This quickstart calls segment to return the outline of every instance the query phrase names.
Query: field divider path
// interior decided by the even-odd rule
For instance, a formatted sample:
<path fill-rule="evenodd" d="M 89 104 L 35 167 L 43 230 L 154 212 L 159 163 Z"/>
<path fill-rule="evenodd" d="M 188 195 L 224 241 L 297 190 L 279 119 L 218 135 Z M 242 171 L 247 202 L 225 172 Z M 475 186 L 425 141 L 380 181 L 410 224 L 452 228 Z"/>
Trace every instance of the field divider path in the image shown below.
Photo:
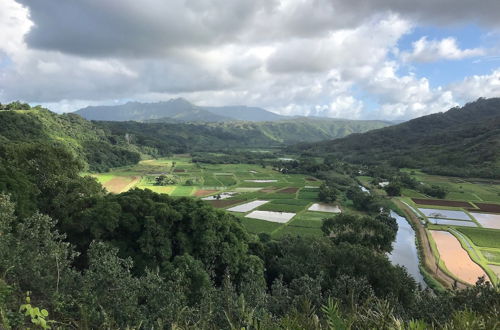
<path fill-rule="evenodd" d="M 271 235 L 271 236 L 287 227 L 290 224 L 301 214 L 307 212 L 308 207 L 313 203 L 309 203 L 304 210 L 297 212 L 294 217 L 287 222 L 282 224 L 283 225 L 279 227 L 274 230 L 270 233 Z"/>
<path fill-rule="evenodd" d="M 422 255 L 420 259 L 423 267 L 434 277 L 442 284 L 451 289 L 456 284 L 458 288 L 465 289 L 467 286 L 449 275 L 440 268 L 435 266 L 439 264 L 432 250 L 431 245 L 426 230 L 420 221 L 420 219 L 411 211 L 407 205 L 394 197 L 393 201 L 405 214 L 405 215 L 413 224 L 417 234 L 417 242 L 419 243 L 420 251 Z"/>

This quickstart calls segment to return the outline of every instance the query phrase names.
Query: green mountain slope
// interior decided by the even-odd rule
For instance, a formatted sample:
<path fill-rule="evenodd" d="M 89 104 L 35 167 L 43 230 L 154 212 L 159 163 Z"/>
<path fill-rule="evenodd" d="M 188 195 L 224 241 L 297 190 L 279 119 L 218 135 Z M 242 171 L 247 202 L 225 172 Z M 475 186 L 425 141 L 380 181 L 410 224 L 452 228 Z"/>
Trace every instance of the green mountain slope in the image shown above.
<path fill-rule="evenodd" d="M 372 131 L 362 134 L 354 134 L 342 139 L 311 144 L 305 144 L 294 147 L 295 150 L 312 153 L 330 153 L 341 159 L 352 162 L 370 164 L 388 163 L 400 167 L 420 167 L 431 173 L 464 176 L 472 176 L 500 178 L 500 97 L 490 99 L 480 99 L 461 108 L 453 108 L 446 112 L 434 114 L 422 117 L 397 125 Z"/>
<path fill-rule="evenodd" d="M 109 131 L 114 135 L 132 137 L 132 142 L 142 146 L 146 146 L 163 150 L 170 150 L 174 152 L 184 152 L 192 150 L 209 150 L 239 147 L 263 147 L 278 146 L 300 142 L 317 141 L 342 137 L 355 132 L 363 132 L 373 129 L 388 126 L 389 122 L 377 121 L 357 121 L 326 119 L 295 119 L 293 120 L 257 123 L 253 122 L 201 123 L 178 124 L 168 123 L 109 122 L 94 122 L 95 125 Z"/>
<path fill-rule="evenodd" d="M 181 97 L 164 102 L 151 103 L 129 102 L 123 105 L 107 106 L 90 106 L 74 112 L 89 120 L 110 121 L 170 122 L 174 121 L 181 122 L 222 122 L 238 120 L 255 121 L 268 121 L 284 119 L 288 117 L 278 115 L 263 109 L 241 106 L 209 107 L 205 107 L 194 105 Z"/>
<path fill-rule="evenodd" d="M 71 114 L 58 115 L 46 109 L 38 107 L 29 110 L 18 110 L 0 111 L 0 141 L 11 143 L 34 142 L 60 146 L 70 151 L 81 163 L 83 167 L 92 170 L 105 170 L 110 167 L 136 163 L 140 158 L 140 154 L 122 146 L 118 145 L 116 139 L 102 129 L 77 115 Z"/>
<path fill-rule="evenodd" d="M 40 107 L 36 107 L 29 110 L 12 110 L 0 111 L 0 141 L 9 141 L 13 143 L 37 141 L 62 146 L 71 152 L 87 169 L 101 171 L 113 167 L 136 163 L 142 154 L 148 156 L 162 156 L 170 154 L 197 151 L 211 151 L 231 148 L 266 147 L 278 146 L 300 142 L 316 141 L 341 137 L 354 132 L 360 132 L 389 125 L 385 122 L 375 121 L 361 121 L 302 119 L 274 122 L 180 123 L 99 122 L 92 122 L 74 114 L 59 115 Z"/>

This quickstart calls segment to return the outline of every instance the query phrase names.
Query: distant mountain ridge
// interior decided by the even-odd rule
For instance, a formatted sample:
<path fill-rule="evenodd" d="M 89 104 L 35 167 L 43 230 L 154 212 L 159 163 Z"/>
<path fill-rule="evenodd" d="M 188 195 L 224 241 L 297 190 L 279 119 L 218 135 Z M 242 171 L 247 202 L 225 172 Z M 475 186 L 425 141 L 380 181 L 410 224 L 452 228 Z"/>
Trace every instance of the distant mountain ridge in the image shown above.
<path fill-rule="evenodd" d="M 286 119 L 291 117 L 279 115 L 261 108 L 242 106 L 233 106 L 211 107 L 197 106 L 182 98 L 176 98 L 168 101 L 152 103 L 130 102 L 122 105 L 104 106 L 89 106 L 74 112 L 87 120 L 104 121 L 123 121 L 154 122 L 223 122 L 239 120 L 246 121 L 274 121 Z"/>
<path fill-rule="evenodd" d="M 445 112 L 433 114 L 421 117 L 396 125 L 374 130 L 360 134 L 352 134 L 342 139 L 297 145 L 293 148 L 308 153 L 332 154 L 340 159 L 355 163 L 368 164 L 379 164 L 388 163 L 394 166 L 401 167 L 424 168 L 427 172 L 437 174 L 475 177 L 500 178 L 500 98 L 493 98 L 487 99 L 481 98 L 462 107 L 453 108 Z"/>

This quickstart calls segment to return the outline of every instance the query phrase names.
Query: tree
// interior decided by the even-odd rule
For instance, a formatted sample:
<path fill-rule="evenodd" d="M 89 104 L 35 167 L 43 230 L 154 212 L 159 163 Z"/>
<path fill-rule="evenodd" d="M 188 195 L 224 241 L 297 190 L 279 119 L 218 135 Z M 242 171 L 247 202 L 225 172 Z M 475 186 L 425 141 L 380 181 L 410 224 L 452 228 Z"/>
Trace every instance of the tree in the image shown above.
<path fill-rule="evenodd" d="M 391 183 L 385 186 L 384 189 L 390 197 L 391 196 L 400 196 L 401 194 L 401 190 L 402 188 L 400 184 L 396 182 L 391 182 Z"/>
<path fill-rule="evenodd" d="M 394 241 L 397 230 L 397 223 L 395 227 L 390 223 L 388 218 L 380 216 L 374 217 L 369 217 L 365 216 L 361 217 L 355 215 L 342 213 L 332 218 L 325 219 L 322 226 L 322 231 L 336 244 L 343 242 L 365 246 L 377 251 L 388 252 L 392 251 L 392 242 Z M 395 219 L 390 218 L 392 223 L 395 223 Z"/>
<path fill-rule="evenodd" d="M 338 190 L 324 183 L 320 186 L 319 191 L 319 200 L 327 203 L 331 203 L 334 202 L 337 198 Z"/>

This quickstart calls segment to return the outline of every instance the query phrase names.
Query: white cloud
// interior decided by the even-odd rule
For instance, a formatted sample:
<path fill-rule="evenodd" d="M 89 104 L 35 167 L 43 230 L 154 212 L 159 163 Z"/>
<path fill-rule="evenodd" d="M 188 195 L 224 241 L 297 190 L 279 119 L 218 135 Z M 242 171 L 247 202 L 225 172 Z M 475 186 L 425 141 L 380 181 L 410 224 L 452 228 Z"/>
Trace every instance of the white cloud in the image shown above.
<path fill-rule="evenodd" d="M 445 59 L 448 60 L 458 60 L 470 57 L 480 56 L 485 54 L 485 50 L 480 48 L 462 49 L 458 47 L 456 39 L 451 37 L 445 38 L 441 40 L 428 40 L 427 37 L 423 37 L 412 44 L 413 48 L 411 53 L 407 52 L 402 53 L 402 57 L 405 61 L 426 62 L 433 62 Z"/>
<path fill-rule="evenodd" d="M 475 75 L 466 77 L 463 81 L 451 84 L 450 88 L 457 97 L 458 98 L 463 101 L 469 101 L 474 100 L 480 97 L 500 97 L 500 67 L 490 73 L 492 74 L 480 75 Z"/>
<path fill-rule="evenodd" d="M 27 7 L 23 7 L 13 0 L 1 0 L 0 8 L 0 102 L 18 99 L 34 103 L 42 103 L 60 111 L 74 110 L 87 104 L 111 104 L 125 100 L 156 101 L 181 96 L 203 105 L 243 104 L 263 107 L 279 113 L 298 115 L 320 115 L 349 118 L 383 117 L 392 118 L 407 118 L 444 110 L 456 104 L 454 94 L 465 94 L 458 88 L 433 88 L 425 77 L 397 73 L 402 56 L 416 60 L 440 58 L 451 59 L 477 54 L 478 49 L 460 49 L 454 39 L 432 40 L 422 39 L 416 42 L 412 53 L 398 55 L 397 42 L 418 23 L 414 18 L 429 11 L 435 1 L 423 0 L 419 6 L 394 0 L 369 1 L 363 0 L 342 1 L 338 0 L 272 0 L 242 1 L 204 0 L 163 2 L 156 0 L 141 2 L 126 0 L 62 2 L 51 0 L 33 2 L 21 0 Z M 462 19 L 470 14 L 469 6 L 462 5 L 450 22 Z M 364 96 L 380 105 L 379 112 L 367 107 Z M 491 10 L 497 2 L 487 2 Z"/>

